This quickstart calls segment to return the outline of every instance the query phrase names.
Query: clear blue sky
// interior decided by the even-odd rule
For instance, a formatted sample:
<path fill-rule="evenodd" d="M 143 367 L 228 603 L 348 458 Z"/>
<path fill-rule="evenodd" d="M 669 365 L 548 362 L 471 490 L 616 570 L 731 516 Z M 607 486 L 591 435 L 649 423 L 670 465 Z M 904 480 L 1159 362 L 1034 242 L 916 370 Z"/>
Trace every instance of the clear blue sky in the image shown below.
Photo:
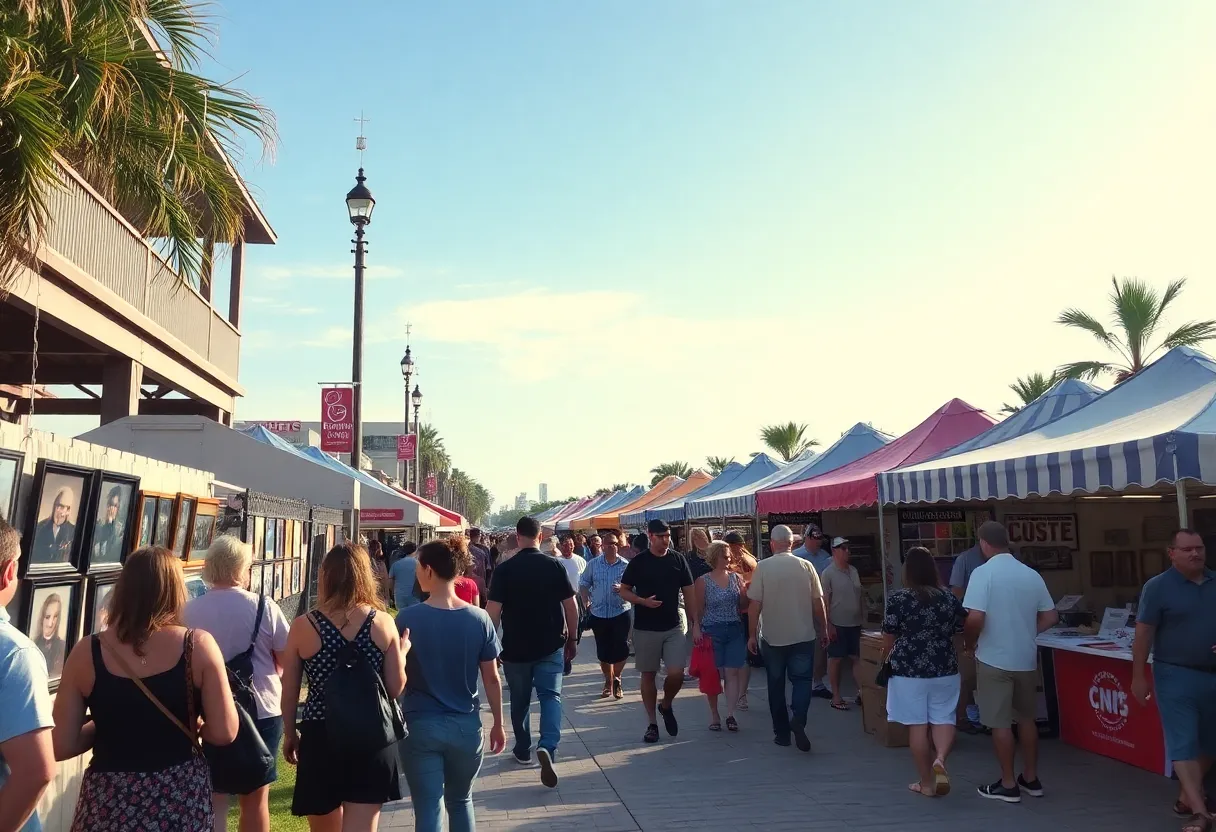
<path fill-rule="evenodd" d="M 1103 311 L 1111 274 L 1191 279 L 1178 317 L 1216 317 L 1216 170 L 1216 2 L 898 2 L 841 3 L 703 0 L 597 3 L 540 1 L 340 4 L 314 0 L 225 0 L 219 7 L 216 76 L 235 77 L 275 111 L 282 139 L 274 162 L 243 164 L 281 241 L 250 255 L 239 418 L 318 418 L 317 381 L 350 377 L 350 234 L 342 201 L 356 168 L 354 116 L 367 111 L 367 181 L 379 201 L 369 235 L 375 272 L 368 286 L 367 419 L 399 419 L 404 323 L 411 320 L 426 405 L 456 464 L 482 480 L 502 503 L 545 480 L 552 496 L 582 493 L 614 481 L 641 481 L 657 462 L 759 451 L 758 426 L 794 418 L 826 444 L 858 420 L 899 434 L 955 395 L 995 413 L 1015 377 L 1102 352 L 1051 321 L 1067 305 Z"/>

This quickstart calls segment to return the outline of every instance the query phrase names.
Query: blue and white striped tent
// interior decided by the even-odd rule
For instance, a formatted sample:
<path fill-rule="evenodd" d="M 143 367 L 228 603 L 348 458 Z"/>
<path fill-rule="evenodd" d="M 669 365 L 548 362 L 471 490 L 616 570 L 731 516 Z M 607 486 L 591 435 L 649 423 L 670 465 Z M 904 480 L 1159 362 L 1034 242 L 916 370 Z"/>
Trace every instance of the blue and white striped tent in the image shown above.
<path fill-rule="evenodd" d="M 623 504 L 630 499 L 629 495 L 638 496 L 644 491 L 640 485 L 630 490 L 620 490 L 603 495 L 601 499 L 558 521 L 556 527 L 557 532 L 570 531 L 574 522 Z"/>
<path fill-rule="evenodd" d="M 878 481 L 881 502 L 890 504 L 1001 499 L 1143 488 L 1186 480 L 1216 485 L 1216 361 L 1192 348 L 1177 347 L 1131 378 L 1070 413 L 1000 442 L 960 452 L 957 448 L 934 460 L 879 474 Z"/>
<path fill-rule="evenodd" d="M 681 522 L 685 519 L 687 504 L 690 499 L 701 498 L 711 498 L 719 493 L 739 487 L 745 487 L 785 469 L 785 463 L 774 460 L 766 454 L 760 453 L 728 476 L 729 465 L 721 475 L 693 494 L 687 495 L 665 505 L 645 510 L 646 520 L 662 519 L 668 522 Z"/>
<path fill-rule="evenodd" d="M 764 489 L 806 480 L 829 472 L 863 457 L 890 441 L 890 437 L 865 424 L 859 423 L 846 432 L 823 453 L 808 450 L 781 469 L 758 481 L 746 484 L 739 484 L 727 491 L 687 502 L 685 508 L 688 518 L 714 518 L 752 516 L 756 510 L 755 494 Z"/>
<path fill-rule="evenodd" d="M 732 481 L 743 471 L 745 466 L 737 462 L 730 462 L 716 477 L 689 494 L 677 498 L 648 510 L 644 509 L 620 516 L 621 523 L 625 526 L 633 528 L 642 528 L 649 519 L 655 519 L 652 511 L 680 509 L 681 514 L 678 519 L 683 520 L 682 512 L 685 501 L 692 496 L 703 493 L 708 493 L 707 489 L 712 489 L 715 483 L 726 480 Z M 663 518 L 669 522 L 675 522 L 677 518 L 668 519 L 665 515 Z"/>

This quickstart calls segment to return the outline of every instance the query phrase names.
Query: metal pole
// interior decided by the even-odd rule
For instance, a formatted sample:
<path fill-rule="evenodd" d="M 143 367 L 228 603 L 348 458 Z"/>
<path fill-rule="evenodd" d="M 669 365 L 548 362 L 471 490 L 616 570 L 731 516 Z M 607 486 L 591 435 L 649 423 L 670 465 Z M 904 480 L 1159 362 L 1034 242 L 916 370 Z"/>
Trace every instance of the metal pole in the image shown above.
<path fill-rule="evenodd" d="M 1179 528 L 1189 528 L 1187 503 L 1185 483 L 1179 478 L 1179 474 L 1176 445 L 1172 444 L 1174 438 L 1171 434 L 1167 439 L 1172 457 L 1179 522 Z"/>
<path fill-rule="evenodd" d="M 414 409 L 414 426 L 419 435 L 416 447 L 416 457 L 414 467 L 414 485 L 413 492 L 421 496 L 421 485 L 420 432 L 420 424 L 419 419 L 420 405 L 416 405 Z"/>
<path fill-rule="evenodd" d="M 352 466 L 356 471 L 360 470 L 363 431 L 361 410 L 363 361 L 364 264 L 365 244 L 363 223 L 357 223 L 354 243 L 355 265 L 352 380 L 353 388 L 353 429 L 351 458 Z M 351 521 L 352 541 L 359 542 L 360 528 L 358 502 L 356 502 Z M 356 482 L 356 489 L 360 488 Z"/>
<path fill-rule="evenodd" d="M 407 436 L 410 434 L 410 422 L 409 418 L 410 404 L 410 374 L 405 374 L 405 386 L 404 431 Z M 401 482 L 404 489 L 409 490 L 410 484 L 409 476 L 410 472 L 410 464 L 409 460 L 402 460 L 402 469 Z"/>
<path fill-rule="evenodd" d="M 884 517 L 884 505 L 880 486 L 880 490 L 878 504 L 878 520 L 880 551 L 880 568 L 882 577 L 883 595 L 883 619 L 885 619 L 885 608 L 888 595 L 887 562 L 885 548 Z"/>

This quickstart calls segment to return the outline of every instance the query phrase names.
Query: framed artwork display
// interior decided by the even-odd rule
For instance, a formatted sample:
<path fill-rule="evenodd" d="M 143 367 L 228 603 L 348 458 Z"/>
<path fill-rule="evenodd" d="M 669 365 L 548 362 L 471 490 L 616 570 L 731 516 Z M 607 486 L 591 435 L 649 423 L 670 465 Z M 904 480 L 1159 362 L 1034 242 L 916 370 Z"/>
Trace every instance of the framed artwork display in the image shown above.
<path fill-rule="evenodd" d="M 139 507 L 138 511 L 139 523 L 138 535 L 135 544 L 135 549 L 153 545 L 169 547 L 172 539 L 174 511 L 177 496 L 145 491 L 139 493 Z"/>
<path fill-rule="evenodd" d="M 278 522 L 272 518 L 265 518 L 265 529 L 264 548 L 262 552 L 262 557 L 267 560 L 272 560 L 276 557 L 277 547 L 277 538 Z"/>
<path fill-rule="evenodd" d="M 88 546 L 88 572 L 109 568 L 118 569 L 129 552 L 134 536 L 131 531 L 139 520 L 139 478 L 103 471 L 99 479 L 99 486 L 94 494 L 92 511 L 94 515 L 92 530 Z"/>
<path fill-rule="evenodd" d="M 253 523 L 253 550 L 252 557 L 255 563 L 265 558 L 264 546 L 265 532 L 265 517 L 255 517 Z"/>
<path fill-rule="evenodd" d="M 117 582 L 117 574 L 91 579 L 85 609 L 85 634 L 94 634 L 103 632 L 108 628 L 109 618 L 109 612 L 108 605 Z"/>
<path fill-rule="evenodd" d="M 187 560 L 192 561 L 203 560 L 216 534 L 219 506 L 218 501 L 201 499 L 197 503 L 192 524 L 191 536 Z"/>
<path fill-rule="evenodd" d="M 159 546 L 170 547 L 171 541 L 173 516 L 175 501 L 171 496 L 158 497 L 157 505 L 155 527 L 153 535 L 153 543 Z"/>
<path fill-rule="evenodd" d="M 8 522 L 13 523 L 17 506 L 17 498 L 24 460 L 24 453 L 5 449 L 0 449 L 0 515 Z"/>
<path fill-rule="evenodd" d="M 263 563 L 254 560 L 250 573 L 250 584 L 249 591 L 256 595 L 261 594 L 263 582 L 262 583 Z"/>
<path fill-rule="evenodd" d="M 284 596 L 284 588 L 283 584 L 284 574 L 284 569 L 285 563 L 279 562 L 274 565 L 273 592 L 273 598 L 280 601 Z"/>
<path fill-rule="evenodd" d="M 38 463 L 29 505 L 26 540 L 26 556 L 21 559 L 24 575 L 71 571 L 80 565 L 82 548 L 91 528 L 91 509 L 81 509 L 90 498 L 96 471 L 42 459 Z"/>
<path fill-rule="evenodd" d="M 1115 586 L 1115 572 L 1113 551 L 1095 551 L 1090 553 L 1091 585 L 1096 588 L 1108 588 Z"/>
<path fill-rule="evenodd" d="M 174 528 L 171 548 L 178 556 L 185 559 L 189 552 L 193 518 L 196 501 L 193 497 L 178 494 Z"/>
<path fill-rule="evenodd" d="M 188 599 L 192 600 L 205 594 L 209 590 L 200 573 L 198 571 L 184 575 L 184 581 Z"/>
<path fill-rule="evenodd" d="M 292 570 L 291 573 L 291 594 L 295 594 L 302 591 L 302 560 L 298 558 L 291 563 Z"/>
<path fill-rule="evenodd" d="M 1130 550 L 1124 550 L 1114 552 L 1115 584 L 1120 587 L 1140 587 L 1139 568 L 1139 559 L 1138 552 Z"/>
<path fill-rule="evenodd" d="M 82 598 L 83 578 L 78 576 L 49 577 L 31 582 L 27 599 L 24 619 L 26 635 L 31 639 L 46 661 L 51 690 L 57 689 L 67 654 L 75 644 Z"/>

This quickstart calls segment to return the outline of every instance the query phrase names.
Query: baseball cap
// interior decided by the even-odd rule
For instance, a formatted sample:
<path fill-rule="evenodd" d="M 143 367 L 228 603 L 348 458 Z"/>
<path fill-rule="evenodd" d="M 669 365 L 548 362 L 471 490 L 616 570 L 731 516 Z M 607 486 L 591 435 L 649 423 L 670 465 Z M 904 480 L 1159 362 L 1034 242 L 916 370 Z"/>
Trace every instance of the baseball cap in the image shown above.
<path fill-rule="evenodd" d="M 832 539 L 831 546 L 833 548 L 837 548 L 849 545 L 849 539 L 839 536 Z"/>
<path fill-rule="evenodd" d="M 670 532 L 670 527 L 665 521 L 656 518 L 649 521 L 647 525 L 647 531 L 651 534 L 664 534 Z"/>
<path fill-rule="evenodd" d="M 745 543 L 744 537 L 738 531 L 730 531 L 725 535 L 724 540 L 727 544 L 741 545 Z"/>
<path fill-rule="evenodd" d="M 819 539 L 823 539 L 823 533 L 817 524 L 808 524 L 804 531 L 805 536 Z"/>

